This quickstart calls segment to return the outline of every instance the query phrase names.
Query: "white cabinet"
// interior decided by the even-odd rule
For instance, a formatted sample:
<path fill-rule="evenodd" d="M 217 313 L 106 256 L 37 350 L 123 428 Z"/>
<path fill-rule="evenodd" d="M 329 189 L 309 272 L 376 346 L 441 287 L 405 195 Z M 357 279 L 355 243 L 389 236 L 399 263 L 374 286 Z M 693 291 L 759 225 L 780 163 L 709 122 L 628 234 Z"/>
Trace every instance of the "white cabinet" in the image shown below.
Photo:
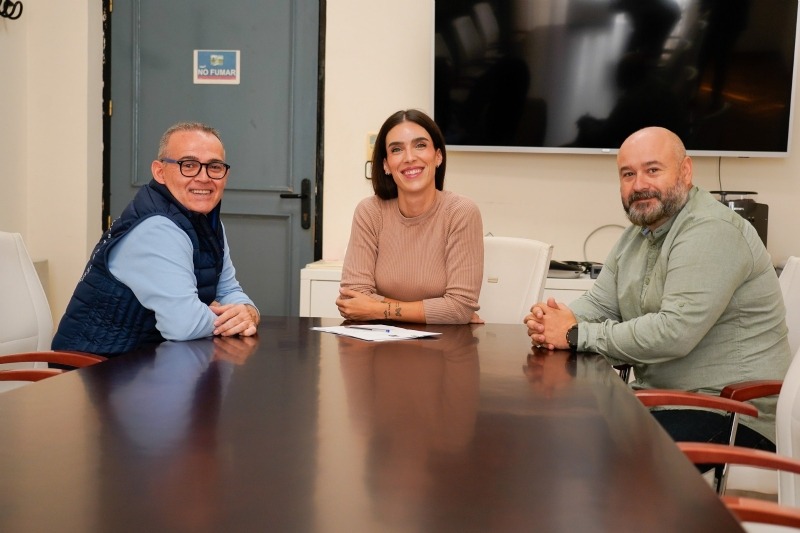
<path fill-rule="evenodd" d="M 301 270 L 300 291 L 300 316 L 342 318 L 334 302 L 338 296 L 342 265 L 342 261 L 318 261 L 309 264 Z M 548 278 L 545 287 L 544 298 L 554 297 L 559 302 L 568 303 L 577 298 L 592 286 L 594 280 L 587 276 L 579 278 L 568 279 L 554 278 Z"/>
<path fill-rule="evenodd" d="M 309 264 L 301 270 L 300 289 L 299 316 L 304 317 L 312 316 L 317 317 L 342 318 L 334 302 L 338 296 L 341 277 L 342 261 L 318 261 Z"/>

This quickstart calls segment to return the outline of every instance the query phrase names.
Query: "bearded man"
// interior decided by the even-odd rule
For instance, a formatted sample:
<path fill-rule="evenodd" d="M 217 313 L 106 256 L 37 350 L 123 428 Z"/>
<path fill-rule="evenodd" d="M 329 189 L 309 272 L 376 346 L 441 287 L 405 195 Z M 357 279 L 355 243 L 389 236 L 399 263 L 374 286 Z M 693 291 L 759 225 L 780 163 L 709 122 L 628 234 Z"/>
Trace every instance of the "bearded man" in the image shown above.
<path fill-rule="evenodd" d="M 600 353 L 613 364 L 632 364 L 635 374 L 634 388 L 678 389 L 718 395 L 726 385 L 744 380 L 783 379 L 790 361 L 784 305 L 778 279 L 770 257 L 752 224 L 693 184 L 692 162 L 679 138 L 668 129 L 653 127 L 634 132 L 621 146 L 617 158 L 622 204 L 632 224 L 615 244 L 591 290 L 567 307 L 552 300 L 535 304 L 525 320 L 532 343 L 553 348 Z M 652 413 L 676 441 L 727 442 L 727 418 L 717 412 L 693 409 L 661 409 Z M 742 417 L 736 444 L 774 451 L 776 397 L 752 401 L 759 410 L 758 418 Z"/>

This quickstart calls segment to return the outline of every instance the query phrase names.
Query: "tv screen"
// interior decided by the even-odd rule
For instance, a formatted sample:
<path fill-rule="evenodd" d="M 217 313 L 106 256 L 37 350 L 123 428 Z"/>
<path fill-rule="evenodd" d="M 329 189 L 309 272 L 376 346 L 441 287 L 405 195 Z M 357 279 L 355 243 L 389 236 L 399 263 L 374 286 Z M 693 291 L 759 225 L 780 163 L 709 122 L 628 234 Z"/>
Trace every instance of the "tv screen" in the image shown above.
<path fill-rule="evenodd" d="M 435 0 L 434 118 L 444 132 L 449 149 L 508 151 L 601 153 L 615 151 L 628 134 L 643 127 L 657 125 L 676 131 L 692 154 L 726 156 L 786 156 L 789 147 L 799 0 L 495 0 L 491 1 Z"/>

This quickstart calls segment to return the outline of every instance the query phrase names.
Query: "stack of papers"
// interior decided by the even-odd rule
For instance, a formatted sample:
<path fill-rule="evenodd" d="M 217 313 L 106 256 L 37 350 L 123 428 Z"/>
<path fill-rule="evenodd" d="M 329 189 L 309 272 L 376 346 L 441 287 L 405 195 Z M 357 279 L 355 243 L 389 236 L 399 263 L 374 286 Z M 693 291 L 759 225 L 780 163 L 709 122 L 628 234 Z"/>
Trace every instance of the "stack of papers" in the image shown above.
<path fill-rule="evenodd" d="M 310 328 L 313 330 L 352 337 L 367 341 L 384 341 L 413 339 L 441 335 L 441 333 L 414 330 L 381 324 L 371 324 L 367 325 L 336 326 L 332 327 L 316 327 Z"/>

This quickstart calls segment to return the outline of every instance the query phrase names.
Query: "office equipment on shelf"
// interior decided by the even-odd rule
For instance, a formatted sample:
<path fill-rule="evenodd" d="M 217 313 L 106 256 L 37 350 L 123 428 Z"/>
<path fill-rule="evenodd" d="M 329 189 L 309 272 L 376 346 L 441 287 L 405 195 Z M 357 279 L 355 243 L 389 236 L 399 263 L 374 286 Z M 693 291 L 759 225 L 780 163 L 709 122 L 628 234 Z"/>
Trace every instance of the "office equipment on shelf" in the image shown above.
<path fill-rule="evenodd" d="M 746 220 L 750 222 L 756 230 L 764 245 L 767 246 L 769 206 L 766 204 L 757 203 L 751 196 L 759 194 L 753 191 L 710 191 L 710 193 L 718 196 L 718 200 L 729 207 Z"/>

